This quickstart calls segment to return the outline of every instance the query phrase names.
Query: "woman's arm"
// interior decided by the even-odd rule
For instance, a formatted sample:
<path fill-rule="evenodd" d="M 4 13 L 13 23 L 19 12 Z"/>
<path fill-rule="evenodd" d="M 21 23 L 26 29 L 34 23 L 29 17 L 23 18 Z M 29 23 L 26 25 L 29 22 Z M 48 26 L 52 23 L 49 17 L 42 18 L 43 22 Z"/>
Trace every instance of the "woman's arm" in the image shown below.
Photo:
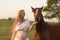
<path fill-rule="evenodd" d="M 37 24 L 37 22 L 33 22 L 35 23 L 32 23 L 30 27 L 28 28 L 28 32 L 31 31 L 32 27 L 36 24 Z"/>
<path fill-rule="evenodd" d="M 17 31 L 15 31 L 17 23 L 16 19 L 15 21 L 12 26 L 13 26 L 12 31 L 12 35 L 11 40 L 14 40 L 15 36 Z"/>
<path fill-rule="evenodd" d="M 16 33 L 16 32 L 15 30 L 12 34 L 11 40 L 14 40 Z"/>

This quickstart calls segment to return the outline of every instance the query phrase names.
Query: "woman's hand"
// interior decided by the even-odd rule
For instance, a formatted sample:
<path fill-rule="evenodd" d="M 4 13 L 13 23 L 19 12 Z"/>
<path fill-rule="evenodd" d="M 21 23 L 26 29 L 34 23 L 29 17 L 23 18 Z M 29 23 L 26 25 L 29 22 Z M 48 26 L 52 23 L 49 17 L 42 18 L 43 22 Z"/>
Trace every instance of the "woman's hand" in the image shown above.
<path fill-rule="evenodd" d="M 28 31 L 31 31 L 32 27 L 36 24 L 37 24 L 37 22 L 33 22 L 29 28 L 28 27 Z"/>
<path fill-rule="evenodd" d="M 34 21 L 32 24 L 33 25 L 37 24 L 38 23 Z"/>

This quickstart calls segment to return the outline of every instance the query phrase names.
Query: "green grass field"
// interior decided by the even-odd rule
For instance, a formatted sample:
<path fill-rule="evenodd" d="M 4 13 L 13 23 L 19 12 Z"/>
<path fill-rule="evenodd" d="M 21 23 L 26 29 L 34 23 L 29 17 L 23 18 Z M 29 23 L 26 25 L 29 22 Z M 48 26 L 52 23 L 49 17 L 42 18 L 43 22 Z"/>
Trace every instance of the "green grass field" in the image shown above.
<path fill-rule="evenodd" d="M 11 34 L 12 36 L 11 31 L 13 21 L 12 20 L 8 21 L 10 20 L 0 20 L 0 40 L 11 40 Z M 34 29 L 34 27 L 31 32 L 28 33 L 29 38 L 30 40 L 34 40 L 34 31 L 35 33 Z M 31 21 L 30 23 L 32 23 Z"/>

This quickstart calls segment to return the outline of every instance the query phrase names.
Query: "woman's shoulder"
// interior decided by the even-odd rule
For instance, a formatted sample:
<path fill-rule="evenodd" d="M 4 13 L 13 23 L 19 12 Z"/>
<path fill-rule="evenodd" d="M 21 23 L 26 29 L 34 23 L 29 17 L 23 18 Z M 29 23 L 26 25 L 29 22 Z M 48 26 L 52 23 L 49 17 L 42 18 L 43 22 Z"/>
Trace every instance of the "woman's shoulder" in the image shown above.
<path fill-rule="evenodd" d="M 25 19 L 25 21 L 26 23 L 30 23 L 29 19 Z"/>

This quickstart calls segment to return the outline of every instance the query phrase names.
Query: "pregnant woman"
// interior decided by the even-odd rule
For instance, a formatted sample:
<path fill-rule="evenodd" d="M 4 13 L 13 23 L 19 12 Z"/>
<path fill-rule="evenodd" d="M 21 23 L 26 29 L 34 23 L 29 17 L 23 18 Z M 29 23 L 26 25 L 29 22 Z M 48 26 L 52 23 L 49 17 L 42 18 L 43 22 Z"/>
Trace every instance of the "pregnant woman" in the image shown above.
<path fill-rule="evenodd" d="M 33 25 L 30 26 L 29 21 L 28 19 L 24 19 L 25 15 L 25 11 L 24 10 L 20 10 L 18 13 L 17 19 L 16 17 L 14 24 L 13 22 L 13 27 L 12 36 L 11 40 L 29 40 L 27 36 L 27 34 L 31 29 L 34 24 L 37 24 L 35 22 L 31 24 Z"/>

